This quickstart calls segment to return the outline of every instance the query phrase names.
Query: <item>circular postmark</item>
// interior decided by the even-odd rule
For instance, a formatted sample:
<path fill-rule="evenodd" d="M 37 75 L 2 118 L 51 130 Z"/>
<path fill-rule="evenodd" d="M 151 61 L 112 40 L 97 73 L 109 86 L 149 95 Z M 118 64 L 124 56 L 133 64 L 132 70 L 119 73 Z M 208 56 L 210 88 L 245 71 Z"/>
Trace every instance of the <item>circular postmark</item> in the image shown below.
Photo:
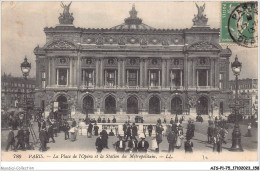
<path fill-rule="evenodd" d="M 245 2 L 247 3 L 242 3 L 237 6 L 232 12 L 229 17 L 228 22 L 228 31 L 233 41 L 242 46 L 249 47 L 257 47 L 258 43 L 258 9 L 257 2 Z"/>

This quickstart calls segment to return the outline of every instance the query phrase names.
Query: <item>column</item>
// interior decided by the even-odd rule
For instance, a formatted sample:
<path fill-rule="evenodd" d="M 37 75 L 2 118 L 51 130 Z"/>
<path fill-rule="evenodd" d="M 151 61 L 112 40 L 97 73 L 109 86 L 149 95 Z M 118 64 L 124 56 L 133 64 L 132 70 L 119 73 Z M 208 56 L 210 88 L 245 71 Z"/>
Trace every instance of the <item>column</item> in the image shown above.
<path fill-rule="evenodd" d="M 143 70 L 143 60 L 144 59 L 140 58 L 140 87 L 143 87 L 143 73 L 144 75 Z"/>
<path fill-rule="evenodd" d="M 139 70 L 137 70 L 137 86 L 140 86 L 139 79 Z"/>
<path fill-rule="evenodd" d="M 147 87 L 151 86 L 150 85 L 150 69 L 149 71 L 148 78 L 149 82 L 148 80 L 148 86 Z"/>
<path fill-rule="evenodd" d="M 118 59 L 118 87 L 121 87 L 121 59 Z"/>
<path fill-rule="evenodd" d="M 196 87 L 198 87 L 199 86 L 198 81 L 198 69 L 196 72 L 196 80 L 197 78 L 196 83 Z"/>
<path fill-rule="evenodd" d="M 99 66 L 100 60 L 98 59 L 95 60 L 96 64 L 95 62 L 96 66 L 96 69 L 95 67 L 96 72 L 96 76 L 95 74 L 96 80 L 95 78 L 96 82 L 95 84 L 97 88 L 98 87 L 100 86 L 99 81 L 99 76 L 100 72 L 99 74 L 100 70 L 99 68 L 100 64 Z"/>
<path fill-rule="evenodd" d="M 160 69 L 158 73 L 159 73 L 159 86 L 161 86 L 161 74 Z"/>
<path fill-rule="evenodd" d="M 170 87 L 172 87 L 172 70 L 170 71 L 171 75 L 170 78 L 171 76 L 170 83 Z"/>
<path fill-rule="evenodd" d="M 208 79 L 209 73 L 208 75 L 208 70 L 206 70 L 206 86 L 208 86 Z"/>
<path fill-rule="evenodd" d="M 218 63 L 218 59 L 216 59 L 215 62 L 215 87 L 218 88 L 219 86 L 219 68 L 218 65 L 219 67 Z"/>
<path fill-rule="evenodd" d="M 80 85 L 87 85 L 85 84 L 86 82 L 85 77 L 86 79 L 86 73 L 84 69 L 82 71 L 82 78 L 83 76 L 82 81 L 83 83 Z"/>
<path fill-rule="evenodd" d="M 183 86 L 182 81 L 183 81 L 182 78 L 182 70 L 180 70 L 180 86 Z"/>
<path fill-rule="evenodd" d="M 127 73 L 126 76 L 127 74 L 126 79 L 126 85 L 128 88 L 129 85 L 128 80 L 129 74 L 129 70 L 126 70 Z"/>
<path fill-rule="evenodd" d="M 100 66 L 100 86 L 102 86 L 103 88 L 104 84 L 104 66 L 103 65 L 104 61 L 102 60 L 104 60 L 102 57 L 100 63 L 101 63 Z"/>
<path fill-rule="evenodd" d="M 116 70 L 114 71 L 115 79 L 115 85 L 113 86 L 117 86 L 118 85 L 117 76 Z M 118 79 L 119 79 L 119 78 L 118 77 Z"/>
<path fill-rule="evenodd" d="M 77 87 L 79 88 L 81 84 L 81 77 L 82 79 L 81 74 L 81 60 L 82 58 L 80 56 L 80 52 L 78 52 L 77 59 Z"/>
<path fill-rule="evenodd" d="M 162 88 L 166 87 L 165 86 L 165 81 L 166 71 L 165 73 L 166 66 L 165 59 L 162 59 Z"/>
<path fill-rule="evenodd" d="M 192 66 L 193 72 L 192 73 L 193 77 L 193 81 L 192 85 L 195 86 L 196 86 L 196 79 L 195 81 L 196 77 L 195 74 L 196 76 L 195 63 L 194 59 L 192 59 Z"/>
<path fill-rule="evenodd" d="M 95 84 L 95 71 L 93 69 L 92 74 L 93 83 L 92 86 L 96 85 Z"/>
<path fill-rule="evenodd" d="M 48 57 L 49 68 L 48 69 L 48 85 L 50 88 L 51 84 L 51 73 L 52 73 L 54 72 L 51 72 L 51 59 L 52 58 Z M 56 74 L 54 74 L 54 75 L 55 75 Z"/>
<path fill-rule="evenodd" d="M 148 62 L 148 59 L 145 59 L 145 62 L 144 62 L 144 87 L 149 87 L 147 86 L 147 62 Z M 149 81 L 150 81 L 150 78 Z M 150 75 L 150 74 L 149 75 Z M 149 76 L 150 77 L 150 76 Z"/>
<path fill-rule="evenodd" d="M 107 77 L 107 72 L 108 71 L 104 70 L 105 74 L 105 83 L 101 85 L 106 86 L 107 80 L 106 81 Z"/>
<path fill-rule="evenodd" d="M 170 60 L 168 59 L 165 60 L 166 64 L 166 66 L 165 73 L 166 71 L 165 77 L 166 75 L 166 79 L 165 82 L 166 80 L 165 87 L 169 87 L 169 76 L 170 78 L 169 74 L 169 70 L 170 66 L 169 68 L 170 62 Z"/>
<path fill-rule="evenodd" d="M 184 85 L 185 89 L 188 88 L 189 82 L 189 76 L 188 78 L 189 74 L 188 59 L 187 53 L 186 55 L 185 53 L 184 62 Z"/>
<path fill-rule="evenodd" d="M 52 75 L 55 75 L 55 62 L 55 58 L 52 58 L 51 62 L 52 62 L 51 75 L 51 85 L 55 85 L 55 77 Z M 52 74 L 53 71 L 54 73 Z"/>
<path fill-rule="evenodd" d="M 67 79 L 66 86 L 70 85 L 69 84 L 69 69 L 67 69 Z"/>
<path fill-rule="evenodd" d="M 211 60 L 210 63 L 211 61 L 210 68 L 210 86 L 213 86 L 213 81 L 214 83 L 213 77 L 214 79 L 213 75 L 214 69 L 214 62 L 212 58 Z"/>
<path fill-rule="evenodd" d="M 122 87 L 125 87 L 125 59 L 123 59 L 122 64 L 122 73 L 123 77 L 122 78 Z"/>
<path fill-rule="evenodd" d="M 59 85 L 59 69 L 57 69 L 56 75 L 57 73 L 56 78 L 56 85 Z"/>
<path fill-rule="evenodd" d="M 73 81 L 72 79 L 74 78 L 72 77 L 73 75 L 73 68 L 72 67 L 73 57 L 70 57 L 72 58 L 68 58 L 70 59 L 70 63 L 69 72 L 70 72 L 69 77 L 69 84 L 71 88 Z"/>

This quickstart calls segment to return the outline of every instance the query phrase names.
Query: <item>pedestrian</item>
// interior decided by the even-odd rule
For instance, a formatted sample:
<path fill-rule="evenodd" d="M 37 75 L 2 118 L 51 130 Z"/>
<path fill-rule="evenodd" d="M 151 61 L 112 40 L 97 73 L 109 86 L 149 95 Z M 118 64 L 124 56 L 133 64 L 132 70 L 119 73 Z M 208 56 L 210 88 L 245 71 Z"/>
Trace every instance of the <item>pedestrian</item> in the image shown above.
<path fill-rule="evenodd" d="M 42 131 L 41 130 L 41 119 L 39 117 L 37 121 L 38 125 L 38 132 Z"/>
<path fill-rule="evenodd" d="M 108 136 L 107 131 L 103 129 L 102 132 L 102 136 L 103 148 L 105 148 L 109 149 L 108 146 Z"/>
<path fill-rule="evenodd" d="M 125 150 L 125 142 L 123 141 L 121 136 L 119 136 L 119 140 L 115 143 L 117 153 L 118 152 L 124 152 Z"/>
<path fill-rule="evenodd" d="M 44 119 L 42 119 L 41 122 L 41 128 L 46 129 L 46 123 Z"/>
<path fill-rule="evenodd" d="M 151 137 L 153 128 L 154 127 L 150 124 L 149 126 L 148 124 L 148 129 L 149 137 Z"/>
<path fill-rule="evenodd" d="M 126 133 L 126 141 L 127 141 L 129 137 L 130 139 L 132 132 L 132 128 L 128 122 Z"/>
<path fill-rule="evenodd" d="M 110 123 L 110 119 L 108 117 L 107 123 Z"/>
<path fill-rule="evenodd" d="M 193 142 L 190 141 L 192 140 L 187 139 L 187 141 L 186 141 L 184 146 L 185 152 L 186 153 L 192 153 L 193 151 Z"/>
<path fill-rule="evenodd" d="M 103 145 L 102 136 L 102 132 L 100 132 L 99 137 L 97 137 L 95 144 L 97 151 L 97 153 L 101 153 L 103 149 Z"/>
<path fill-rule="evenodd" d="M 24 132 L 24 139 L 25 149 L 26 149 L 30 150 L 31 146 L 30 148 L 30 142 L 29 144 L 30 138 L 30 133 L 27 127 L 26 129 L 25 127 Z"/>
<path fill-rule="evenodd" d="M 210 143 L 211 145 L 212 141 L 213 131 L 213 127 L 212 126 L 208 126 L 207 135 L 208 139 L 208 143 Z"/>
<path fill-rule="evenodd" d="M 74 120 L 76 119 L 72 119 L 72 123 L 71 127 L 76 127 L 77 125 L 76 121 Z"/>
<path fill-rule="evenodd" d="M 6 151 L 10 150 L 9 149 L 10 146 L 12 151 L 13 150 L 15 149 L 15 140 L 14 133 L 12 127 L 9 127 L 9 131 L 7 139 L 7 142 Z"/>
<path fill-rule="evenodd" d="M 154 136 L 153 138 L 152 136 L 151 145 L 151 149 L 150 150 L 156 153 L 160 152 L 159 151 L 158 142 L 157 144 L 156 136 Z"/>
<path fill-rule="evenodd" d="M 116 123 L 116 119 L 114 115 L 114 119 L 113 117 L 112 123 Z"/>
<path fill-rule="evenodd" d="M 168 135 L 167 138 L 169 145 L 168 152 L 174 152 L 174 147 L 176 142 L 177 136 L 176 138 L 176 134 L 172 129 L 171 131 Z"/>
<path fill-rule="evenodd" d="M 126 121 L 123 125 L 124 138 L 126 138 L 127 125 L 127 123 Z"/>
<path fill-rule="evenodd" d="M 157 124 L 161 124 L 161 119 L 159 118 L 158 117 Z"/>
<path fill-rule="evenodd" d="M 115 135 L 112 130 L 112 128 L 108 135 L 109 136 L 115 136 Z"/>
<path fill-rule="evenodd" d="M 100 115 L 97 121 L 99 123 L 101 123 L 101 118 Z"/>
<path fill-rule="evenodd" d="M 149 144 L 145 139 L 144 135 L 142 135 L 141 137 L 140 135 L 141 141 L 139 141 L 138 146 L 138 152 L 141 152 L 146 153 L 148 148 L 149 148 Z"/>
<path fill-rule="evenodd" d="M 68 123 L 69 122 L 65 122 L 64 131 L 65 136 L 65 140 L 69 139 L 69 133 L 70 127 Z"/>
<path fill-rule="evenodd" d="M 172 118 L 171 117 L 170 124 L 172 125 L 174 122 Z"/>
<path fill-rule="evenodd" d="M 177 136 L 176 145 L 174 146 L 178 149 L 181 148 L 183 139 L 184 139 L 183 132 L 183 130 L 182 129 L 178 129 Z"/>
<path fill-rule="evenodd" d="M 54 135 L 53 126 L 54 125 L 50 125 L 48 129 L 48 143 L 50 138 L 51 138 L 53 143 L 55 143 Z"/>
<path fill-rule="evenodd" d="M 94 130 L 94 135 L 97 136 L 98 136 L 98 132 L 99 128 L 97 125 L 97 123 L 95 123 Z"/>
<path fill-rule="evenodd" d="M 47 149 L 47 142 L 48 136 L 46 132 L 46 131 L 45 127 L 43 130 L 42 128 L 39 134 L 39 137 L 41 145 L 40 150 L 42 151 L 46 151 Z"/>
<path fill-rule="evenodd" d="M 166 124 L 166 118 L 164 118 L 164 124 Z"/>
<path fill-rule="evenodd" d="M 23 151 L 25 150 L 24 141 L 24 131 L 20 128 L 22 127 L 18 127 L 18 131 L 16 136 L 17 140 L 17 143 L 15 147 L 15 150 L 17 150 L 19 146 L 21 147 Z"/>
<path fill-rule="evenodd" d="M 136 137 L 138 133 L 138 130 L 136 125 L 134 124 L 136 123 L 133 123 L 132 130 L 132 134 L 131 138 L 135 139 L 136 140 L 137 140 Z"/>
<path fill-rule="evenodd" d="M 137 142 L 136 138 L 130 137 L 130 140 L 128 142 L 128 146 L 129 150 L 127 150 L 131 153 L 132 152 L 137 152 L 137 146 L 138 148 L 137 144 L 138 146 L 138 140 Z"/>
<path fill-rule="evenodd" d="M 217 132 L 214 137 L 213 140 L 214 144 L 213 142 L 213 152 L 220 152 L 218 153 L 222 152 L 222 139 L 219 132 Z"/>
<path fill-rule="evenodd" d="M 178 123 L 178 117 L 176 113 L 175 119 L 175 123 Z"/>
<path fill-rule="evenodd" d="M 178 130 L 177 125 L 178 124 L 174 123 L 172 125 L 172 129 L 176 134 Z"/>
<path fill-rule="evenodd" d="M 102 123 L 106 123 L 106 121 L 104 117 L 102 120 Z"/>
<path fill-rule="evenodd" d="M 251 131 L 251 123 L 248 123 L 247 131 L 248 131 L 246 135 L 247 137 L 251 137 L 252 136 Z"/>
<path fill-rule="evenodd" d="M 76 140 L 76 127 L 71 127 L 69 131 L 71 135 L 70 137 L 72 138 L 70 138 L 72 142 Z"/>
<path fill-rule="evenodd" d="M 90 121 L 87 131 L 87 137 L 90 138 L 92 137 L 92 133 L 93 127 L 92 123 Z"/>

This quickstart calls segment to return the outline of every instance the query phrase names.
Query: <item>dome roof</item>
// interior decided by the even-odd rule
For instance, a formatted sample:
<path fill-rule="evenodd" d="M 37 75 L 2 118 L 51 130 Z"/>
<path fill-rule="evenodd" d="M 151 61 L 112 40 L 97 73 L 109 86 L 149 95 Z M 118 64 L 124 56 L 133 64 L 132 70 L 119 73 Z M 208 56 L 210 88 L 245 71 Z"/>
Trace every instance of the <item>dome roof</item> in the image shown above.
<path fill-rule="evenodd" d="M 126 18 L 124 23 L 111 28 L 112 29 L 134 29 L 149 30 L 154 29 L 154 28 L 147 25 L 143 23 L 142 24 L 142 19 L 138 18 L 137 16 L 137 12 L 135 8 L 135 5 L 133 5 L 131 11 L 129 11 L 130 17 Z"/>

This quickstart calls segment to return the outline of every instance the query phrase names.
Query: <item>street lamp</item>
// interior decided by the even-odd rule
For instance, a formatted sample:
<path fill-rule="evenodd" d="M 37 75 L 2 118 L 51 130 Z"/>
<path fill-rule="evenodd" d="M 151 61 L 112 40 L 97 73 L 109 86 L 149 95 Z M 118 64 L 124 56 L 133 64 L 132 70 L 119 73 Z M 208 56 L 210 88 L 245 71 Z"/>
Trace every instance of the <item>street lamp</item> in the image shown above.
<path fill-rule="evenodd" d="M 25 122 L 26 127 L 28 123 L 27 120 L 27 114 L 28 116 L 27 107 L 27 88 L 26 90 L 27 84 L 26 85 L 27 81 L 27 77 L 29 74 L 31 67 L 31 63 L 28 63 L 27 58 L 25 55 L 24 61 L 25 62 L 21 63 L 21 70 L 25 80 L 24 85 L 25 87 L 24 92 L 25 90 L 24 95 L 24 99 L 25 105 L 24 103 L 25 114 L 24 118 Z"/>
<path fill-rule="evenodd" d="M 243 151 L 243 149 L 241 143 L 241 133 L 240 131 L 238 118 L 239 112 L 239 108 L 238 93 L 238 75 L 240 74 L 242 66 L 242 63 L 238 61 L 237 55 L 235 58 L 235 61 L 231 63 L 231 68 L 235 76 L 235 84 L 236 82 L 235 91 L 235 104 L 234 108 L 235 112 L 235 124 L 234 129 L 232 133 L 232 146 L 230 150 L 233 151 Z"/>

